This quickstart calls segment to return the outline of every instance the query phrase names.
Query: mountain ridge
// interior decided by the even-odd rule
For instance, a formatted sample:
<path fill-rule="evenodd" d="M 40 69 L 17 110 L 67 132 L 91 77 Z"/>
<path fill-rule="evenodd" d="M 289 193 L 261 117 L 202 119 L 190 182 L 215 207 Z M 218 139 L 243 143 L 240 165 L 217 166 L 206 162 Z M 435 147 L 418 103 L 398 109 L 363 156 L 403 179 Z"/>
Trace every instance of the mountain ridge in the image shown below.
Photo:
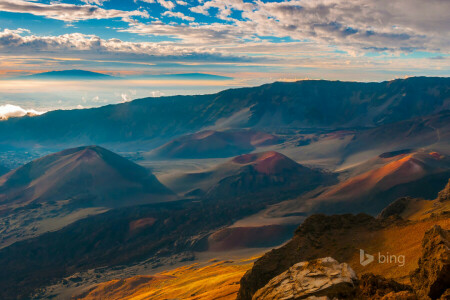
<path fill-rule="evenodd" d="M 176 96 L 138 99 L 130 102 L 91 109 L 66 111 L 52 111 L 37 117 L 12 120 L 0 122 L 0 132 L 4 137 L 3 144 L 16 145 L 27 144 L 54 145 L 55 140 L 64 145 L 82 144 L 123 143 L 135 141 L 160 140 L 159 146 L 169 139 L 185 134 L 193 133 L 209 127 L 260 128 L 327 128 L 368 127 L 392 123 L 438 112 L 450 107 L 450 78 L 436 77 L 415 77 L 406 79 L 377 83 L 365 83 L 315 80 L 292 82 L 278 82 L 250 88 L 229 89 L 215 94 L 187 96 Z M 173 120 L 168 124 L 167 119 Z"/>

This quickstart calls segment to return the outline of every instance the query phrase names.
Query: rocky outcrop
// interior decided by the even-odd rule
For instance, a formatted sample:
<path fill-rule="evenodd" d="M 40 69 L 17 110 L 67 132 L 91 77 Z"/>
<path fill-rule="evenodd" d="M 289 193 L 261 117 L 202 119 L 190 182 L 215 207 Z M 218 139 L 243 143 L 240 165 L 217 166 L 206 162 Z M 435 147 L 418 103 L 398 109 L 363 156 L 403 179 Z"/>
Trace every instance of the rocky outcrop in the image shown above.
<path fill-rule="evenodd" d="M 422 256 L 418 263 L 418 268 L 411 273 L 411 283 L 416 293 L 423 299 L 439 299 L 446 291 L 450 286 L 450 231 L 442 229 L 440 226 L 434 226 L 433 228 L 426 232 L 423 242 L 423 249 Z"/>
<path fill-rule="evenodd" d="M 438 200 L 441 202 L 450 201 L 450 179 L 449 182 L 444 189 L 440 192 L 439 192 L 438 196 Z"/>
<path fill-rule="evenodd" d="M 292 240 L 282 247 L 272 250 L 257 260 L 254 264 L 253 268 L 246 273 L 241 280 L 241 285 L 238 296 L 238 300 L 251 300 L 255 292 L 263 287 L 273 278 L 284 272 L 294 265 L 300 262 L 331 256 L 339 261 L 346 261 L 353 253 L 353 249 L 349 250 L 348 243 L 345 238 L 357 234 L 362 230 L 375 230 L 383 226 L 384 220 L 378 220 L 366 214 L 350 215 L 337 215 L 329 216 L 318 214 L 309 217 L 304 222 L 296 231 Z"/>
<path fill-rule="evenodd" d="M 415 199 L 410 197 L 403 197 L 396 200 L 390 204 L 385 208 L 384 208 L 378 216 L 378 218 L 383 218 L 381 219 L 387 218 L 391 216 L 399 215 L 403 212 L 405 211 L 405 210 L 412 201 L 415 201 Z"/>
<path fill-rule="evenodd" d="M 283 273 L 270 280 L 269 283 L 255 293 L 252 300 L 267 300 L 288 299 L 292 300 L 303 299 L 307 299 L 310 297 L 324 297 L 344 299 L 354 299 L 356 292 L 357 278 L 355 272 L 345 263 L 340 264 L 334 259 L 330 257 L 326 257 L 311 261 L 297 263 Z"/>
<path fill-rule="evenodd" d="M 385 300 L 416 300 L 417 298 L 412 291 L 411 287 L 407 285 L 401 284 L 391 279 L 385 278 L 379 275 L 369 274 L 365 274 L 361 276 L 359 282 L 358 299 Z"/>

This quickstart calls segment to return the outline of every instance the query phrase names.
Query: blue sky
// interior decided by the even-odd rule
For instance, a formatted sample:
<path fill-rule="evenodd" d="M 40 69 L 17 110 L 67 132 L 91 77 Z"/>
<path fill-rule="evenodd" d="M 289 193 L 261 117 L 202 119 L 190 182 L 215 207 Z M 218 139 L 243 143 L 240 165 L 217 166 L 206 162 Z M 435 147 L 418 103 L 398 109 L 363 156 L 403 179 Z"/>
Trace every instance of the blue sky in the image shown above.
<path fill-rule="evenodd" d="M 204 72 L 233 77 L 235 86 L 253 85 L 278 80 L 318 79 L 378 81 L 407 76 L 450 76 L 450 0 L 280 0 L 276 1 L 222 0 L 41 0 L 1 0 L 0 8 L 0 79 L 52 70 L 81 69 L 104 72 L 125 78 L 130 75 Z M 10 100 L 7 90 L 0 90 L 0 104 Z M 207 89 L 198 88 L 197 93 L 210 91 L 211 83 L 206 83 Z M 230 86 L 228 81 L 223 87 Z"/>

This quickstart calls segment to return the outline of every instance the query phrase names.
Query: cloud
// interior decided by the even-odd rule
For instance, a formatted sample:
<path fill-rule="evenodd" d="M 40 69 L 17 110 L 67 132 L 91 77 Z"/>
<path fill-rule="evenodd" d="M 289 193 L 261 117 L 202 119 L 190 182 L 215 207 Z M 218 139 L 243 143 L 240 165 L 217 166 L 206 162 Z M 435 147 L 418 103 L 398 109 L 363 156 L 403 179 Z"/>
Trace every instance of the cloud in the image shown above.
<path fill-rule="evenodd" d="M 160 91 L 153 91 L 150 93 L 151 97 L 161 97 L 165 95 L 165 93 Z"/>
<path fill-rule="evenodd" d="M 212 12 L 211 8 L 216 8 L 215 16 L 236 25 L 236 35 L 242 32 L 252 33 L 256 37 L 288 37 L 295 40 L 312 40 L 319 43 L 340 47 L 345 50 L 366 52 L 373 51 L 411 51 L 416 49 L 434 51 L 448 51 L 450 47 L 450 37 L 448 15 L 450 8 L 450 1 L 434 0 L 427 1 L 415 0 L 381 0 L 377 1 L 367 0 L 296 0 L 276 2 L 267 2 L 257 1 L 252 3 L 239 0 L 212 0 L 206 1 L 197 6 L 190 8 L 192 12 L 208 15 Z M 236 19 L 231 18 L 232 11 L 241 12 L 242 18 Z"/>
<path fill-rule="evenodd" d="M 165 36 L 175 38 L 186 44 L 199 45 L 208 45 L 211 47 L 237 42 L 252 38 L 253 33 L 246 28 L 239 28 L 239 26 L 231 24 L 214 23 L 208 24 L 194 24 L 192 23 L 188 25 L 182 24 L 167 24 L 160 21 L 156 21 L 144 24 L 136 21 L 132 21 L 129 28 L 118 30 L 143 35 L 148 35 Z"/>
<path fill-rule="evenodd" d="M 172 10 L 175 6 L 175 5 L 172 1 L 168 0 L 140 0 L 138 1 L 149 3 L 158 3 L 165 8 L 169 10 Z M 136 1 L 138 0 L 134 0 Z"/>
<path fill-rule="evenodd" d="M 44 4 L 40 3 L 22 0 L 2 0 L 0 3 L 0 11 L 20 13 L 29 13 L 35 15 L 67 22 L 73 22 L 82 20 L 99 19 L 110 19 L 119 18 L 127 20 L 133 17 L 139 17 L 148 18 L 149 14 L 145 11 L 125 11 L 113 9 L 104 9 L 94 5 L 78 5 L 59 3 Z M 101 3 L 104 1 L 93 0 L 88 1 L 88 3 Z"/>
<path fill-rule="evenodd" d="M 14 105 L 10 104 L 5 104 L 7 105 L 0 105 L 0 120 L 6 120 L 13 117 L 22 117 L 26 115 L 30 115 L 30 116 L 42 114 L 46 112 L 39 112 L 35 110 L 31 109 L 25 109 L 19 106 Z"/>
<path fill-rule="evenodd" d="M 195 21 L 195 18 L 187 16 L 180 12 L 177 12 L 167 11 L 162 14 L 165 16 L 167 16 L 177 18 L 188 21 Z"/>
<path fill-rule="evenodd" d="M 180 60 L 187 61 L 238 61 L 249 60 L 242 57 L 230 55 L 226 55 L 208 47 L 192 46 L 182 46 L 172 43 L 136 42 L 128 42 L 117 39 L 110 39 L 106 40 L 94 35 L 86 35 L 78 33 L 66 34 L 58 36 L 43 36 L 29 35 L 23 36 L 19 34 L 25 30 L 10 30 L 6 29 L 0 32 L 0 49 L 3 55 L 9 55 L 14 56 L 20 54 L 27 54 L 31 56 L 45 57 L 46 54 L 53 58 L 57 52 L 60 57 L 68 56 L 69 57 L 75 56 L 79 58 L 102 59 L 126 60 L 143 61 L 147 62 L 154 60 L 160 62 L 165 60 L 168 61 Z"/>
<path fill-rule="evenodd" d="M 159 4 L 169 10 L 172 10 L 175 6 L 175 5 L 172 1 L 166 0 L 156 0 Z"/>
<path fill-rule="evenodd" d="M 95 4 L 100 6 L 104 4 L 103 3 L 108 1 L 110 0 L 79 0 L 82 2 L 88 4 Z"/>

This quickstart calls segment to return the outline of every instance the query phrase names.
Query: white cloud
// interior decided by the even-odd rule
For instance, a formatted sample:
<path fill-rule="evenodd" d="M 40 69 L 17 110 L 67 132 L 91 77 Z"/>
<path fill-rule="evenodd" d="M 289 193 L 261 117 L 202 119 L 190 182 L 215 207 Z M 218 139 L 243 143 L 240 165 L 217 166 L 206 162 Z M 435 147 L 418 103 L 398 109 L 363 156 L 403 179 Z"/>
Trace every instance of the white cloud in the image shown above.
<path fill-rule="evenodd" d="M 30 116 L 42 114 L 46 112 L 41 112 L 31 109 L 25 109 L 19 106 L 14 105 L 10 104 L 5 104 L 7 105 L 0 105 L 0 120 L 6 120 L 13 117 L 22 117 L 26 115 L 30 115 Z"/>
<path fill-rule="evenodd" d="M 79 0 L 82 2 L 88 4 L 95 4 L 100 6 L 104 4 L 103 3 L 108 1 L 110 0 Z"/>
<path fill-rule="evenodd" d="M 177 18 L 188 21 L 195 21 L 195 18 L 187 16 L 180 12 L 177 12 L 167 11 L 163 13 L 163 15 L 172 17 Z"/>
<path fill-rule="evenodd" d="M 183 46 L 172 43 L 134 42 L 128 42 L 117 39 L 110 39 L 106 40 L 94 35 L 86 35 L 78 33 L 66 34 L 58 36 L 38 36 L 32 35 L 22 36 L 15 30 L 10 30 L 6 29 L 0 32 L 0 49 L 3 54 L 16 55 L 20 53 L 31 54 L 37 53 L 41 57 L 46 53 L 51 54 L 53 58 L 56 51 L 62 56 L 66 55 L 69 56 L 76 54 L 80 57 L 98 57 L 105 59 L 109 57 L 114 58 L 119 57 L 139 60 L 140 58 L 148 60 L 166 57 L 174 59 L 178 57 L 190 60 L 198 58 L 205 59 L 215 56 L 221 56 L 221 54 L 208 47 L 190 46 Z"/>
<path fill-rule="evenodd" d="M 108 19 L 121 18 L 125 20 L 138 16 L 148 18 L 149 14 L 145 11 L 124 11 L 112 9 L 104 9 L 94 5 L 78 5 L 58 3 L 45 4 L 22 0 L 2 0 L 0 3 L 0 11 L 20 13 L 27 13 L 52 19 L 55 19 L 67 22 L 73 22 L 82 20 L 97 19 Z"/>
<path fill-rule="evenodd" d="M 121 93 L 121 96 L 122 102 L 128 102 L 132 100 L 130 96 L 126 93 Z"/>
<path fill-rule="evenodd" d="M 312 40 L 319 43 L 338 47 L 350 52 L 385 51 L 408 51 L 416 49 L 431 51 L 449 51 L 450 45 L 449 17 L 450 1 L 434 0 L 427 1 L 415 0 L 310 0 L 296 0 L 277 2 L 263 2 L 259 1 L 251 3 L 240 0 L 213 0 L 206 1 L 195 7 L 190 8 L 193 12 L 209 15 L 212 7 L 217 9 L 216 17 L 231 22 L 236 25 L 235 36 L 239 36 L 242 31 L 257 37 L 288 37 L 298 40 Z M 232 10 L 241 12 L 243 20 L 231 19 Z"/>
<path fill-rule="evenodd" d="M 165 93 L 160 91 L 153 91 L 149 94 L 151 94 L 151 97 L 161 97 L 165 95 Z"/>

